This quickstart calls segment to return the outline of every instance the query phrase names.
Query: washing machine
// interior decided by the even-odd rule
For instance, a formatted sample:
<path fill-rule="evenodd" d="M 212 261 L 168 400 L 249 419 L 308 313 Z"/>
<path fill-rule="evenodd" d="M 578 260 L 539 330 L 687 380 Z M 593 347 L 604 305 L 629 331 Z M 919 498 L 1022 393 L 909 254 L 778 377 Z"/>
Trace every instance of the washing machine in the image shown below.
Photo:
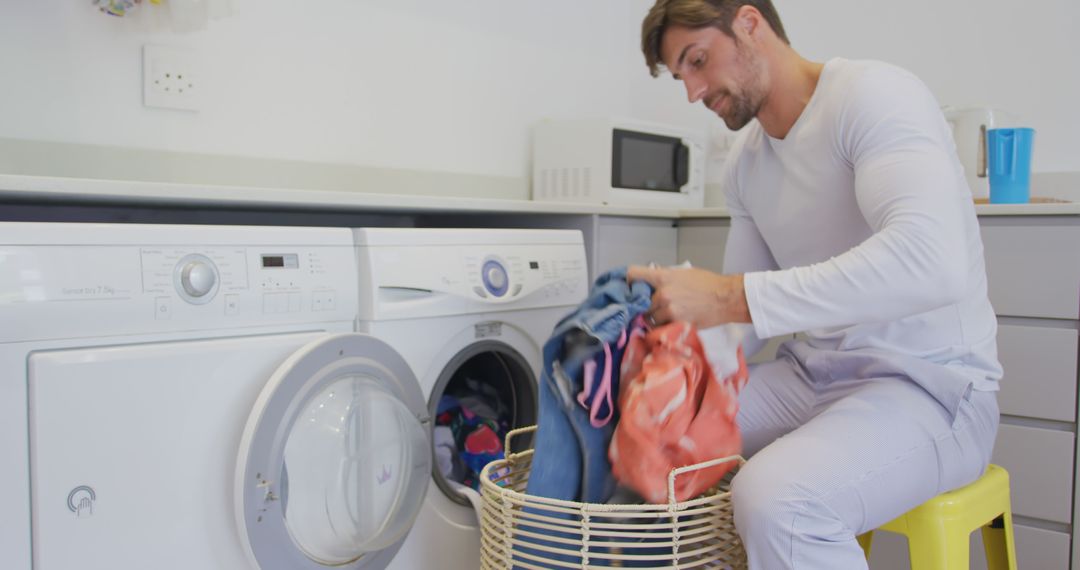
<path fill-rule="evenodd" d="M 420 509 L 431 476 L 428 401 L 406 359 L 386 342 L 354 332 L 359 295 L 353 235 L 349 229 L 0 223 L 0 466 L 0 567 L 11 570 L 142 569 L 384 569 L 399 550 Z"/>
<path fill-rule="evenodd" d="M 537 415 L 537 382 L 542 363 L 541 349 L 557 322 L 584 299 L 588 288 L 586 257 L 581 232 L 574 230 L 364 228 L 355 230 L 359 276 L 358 330 L 384 341 L 405 358 L 421 385 L 431 419 L 433 446 L 439 446 L 438 434 L 451 398 L 498 411 L 505 429 L 535 424 Z M 479 525 L 466 479 L 476 473 L 445 468 L 446 456 L 433 449 L 432 474 L 420 515 L 400 552 L 389 567 L 394 570 L 474 570 L 479 567 Z"/>

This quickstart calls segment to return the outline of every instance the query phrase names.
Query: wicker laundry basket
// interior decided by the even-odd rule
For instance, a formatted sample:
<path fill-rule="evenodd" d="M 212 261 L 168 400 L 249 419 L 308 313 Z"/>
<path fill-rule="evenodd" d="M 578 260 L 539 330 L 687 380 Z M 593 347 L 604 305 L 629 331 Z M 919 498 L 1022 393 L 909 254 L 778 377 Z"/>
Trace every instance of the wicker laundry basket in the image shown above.
<path fill-rule="evenodd" d="M 668 478 L 668 504 L 590 504 L 525 495 L 533 450 L 511 453 L 511 440 L 517 436 L 533 432 L 535 426 L 511 431 L 506 437 L 506 459 L 491 462 L 483 470 L 481 476 L 482 511 L 481 516 L 481 570 L 540 569 L 581 569 L 619 567 L 664 569 L 747 569 L 746 556 L 734 526 L 729 482 L 737 469 L 729 472 L 719 484 L 697 498 L 680 502 L 675 501 L 674 484 L 679 474 L 733 460 L 743 463 L 742 458 L 724 458 L 673 470 Z"/>

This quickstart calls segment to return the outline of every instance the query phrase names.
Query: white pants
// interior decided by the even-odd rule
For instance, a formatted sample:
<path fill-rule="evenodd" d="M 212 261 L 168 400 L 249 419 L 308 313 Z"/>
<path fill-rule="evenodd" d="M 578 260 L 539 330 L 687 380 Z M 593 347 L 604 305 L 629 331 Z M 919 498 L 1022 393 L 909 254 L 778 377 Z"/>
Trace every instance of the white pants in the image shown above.
<path fill-rule="evenodd" d="M 887 522 L 940 493 L 960 487 L 978 478 L 988 464 L 999 420 L 996 392 L 972 391 L 961 403 L 954 419 L 942 405 L 916 383 L 898 377 L 817 382 L 789 360 L 781 359 L 752 367 L 750 380 L 740 396 L 739 424 L 748 461 L 732 482 L 736 525 L 748 553 L 751 570 L 834 570 L 867 569 L 866 561 L 855 537 Z"/>

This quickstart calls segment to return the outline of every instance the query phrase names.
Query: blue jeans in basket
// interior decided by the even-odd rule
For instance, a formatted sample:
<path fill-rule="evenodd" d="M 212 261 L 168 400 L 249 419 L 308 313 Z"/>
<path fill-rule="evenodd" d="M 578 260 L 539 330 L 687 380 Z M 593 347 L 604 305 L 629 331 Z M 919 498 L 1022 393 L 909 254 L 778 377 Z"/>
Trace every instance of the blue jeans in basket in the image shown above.
<path fill-rule="evenodd" d="M 534 452 L 527 490 L 528 495 L 591 503 L 605 503 L 616 489 L 606 451 L 614 429 L 614 421 L 597 428 L 591 424 L 588 410 L 577 402 L 575 395 L 583 390 L 584 363 L 603 355 L 604 344 L 613 347 L 635 317 L 649 308 L 652 288 L 644 282 L 626 283 L 626 268 L 618 268 L 598 277 L 583 304 L 559 322 L 543 348 L 543 366 L 539 388 L 539 419 L 534 441 Z M 518 552 L 566 562 L 578 562 L 579 556 L 554 555 L 530 548 L 519 548 Z M 558 538 L 572 538 L 567 534 L 534 527 L 521 526 L 523 530 Z M 559 548 L 558 542 L 522 537 L 525 541 Z M 530 509 L 525 512 L 552 515 Z"/>

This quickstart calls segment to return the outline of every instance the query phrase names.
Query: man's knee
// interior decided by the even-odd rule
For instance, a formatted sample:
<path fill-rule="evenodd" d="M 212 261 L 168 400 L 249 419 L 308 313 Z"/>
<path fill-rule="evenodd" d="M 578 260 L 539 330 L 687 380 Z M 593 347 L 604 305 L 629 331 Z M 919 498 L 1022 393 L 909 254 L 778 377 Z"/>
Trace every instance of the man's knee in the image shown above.
<path fill-rule="evenodd" d="M 800 524 L 828 525 L 836 530 L 846 526 L 830 506 L 827 499 L 812 489 L 812 482 L 800 480 L 796 469 L 792 469 L 790 464 L 782 465 L 763 456 L 766 461 L 750 461 L 739 471 L 732 484 L 732 498 L 736 524 L 741 533 L 749 532 L 785 535 L 798 532 Z"/>
<path fill-rule="evenodd" d="M 734 479 L 732 485 L 732 499 L 736 524 L 742 535 L 748 532 L 756 534 L 762 533 L 773 534 L 772 529 L 778 526 L 789 528 L 800 500 L 798 489 L 793 483 L 788 473 L 751 460 L 740 471 Z"/>

